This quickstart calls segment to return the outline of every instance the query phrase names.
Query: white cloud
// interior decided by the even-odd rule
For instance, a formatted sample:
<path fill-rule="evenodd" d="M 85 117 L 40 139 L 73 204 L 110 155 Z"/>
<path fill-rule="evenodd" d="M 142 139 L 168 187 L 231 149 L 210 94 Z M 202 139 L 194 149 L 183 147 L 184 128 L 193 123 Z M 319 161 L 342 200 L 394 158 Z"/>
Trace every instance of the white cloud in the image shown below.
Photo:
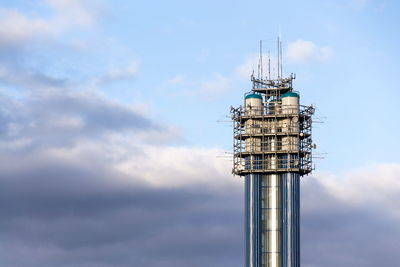
<path fill-rule="evenodd" d="M 92 6 L 87 5 L 87 2 L 76 0 L 49 0 L 45 3 L 52 9 L 53 13 L 49 18 L 29 17 L 18 11 L 13 9 L 0 8 L 0 44 L 22 44 L 33 37 L 44 36 L 50 37 L 65 31 L 74 26 L 91 26 L 95 23 L 96 15 L 96 9 Z"/>
<path fill-rule="evenodd" d="M 392 210 L 393 213 L 400 218 L 400 207 L 398 204 L 400 200 L 400 164 L 381 164 L 358 170 L 347 172 L 340 178 L 335 175 L 318 175 L 317 177 L 321 185 L 335 198 L 340 201 L 354 206 L 363 205 L 383 206 Z M 307 179 L 305 184 L 307 185 Z"/>
<path fill-rule="evenodd" d="M 192 147 L 164 145 L 158 145 L 157 135 L 153 140 L 149 140 L 140 135 L 127 133 L 123 134 L 114 133 L 101 138 L 89 139 L 82 138 L 70 146 L 53 146 L 41 149 L 40 155 L 46 155 L 56 160 L 64 161 L 73 164 L 84 164 L 88 162 L 103 162 L 108 167 L 123 175 L 119 175 L 118 182 L 132 185 L 139 183 L 155 188 L 191 188 L 200 186 L 201 190 L 212 191 L 228 190 L 232 193 L 241 193 L 243 182 L 242 178 L 234 177 L 231 173 L 231 161 L 224 158 L 217 157 L 225 152 L 216 148 Z M 13 149 L 20 149 L 23 145 L 30 146 L 31 142 L 24 143 L 22 139 Z M 152 137 L 152 132 L 147 130 L 148 138 Z M 1 147 L 10 149 L 9 144 L 5 144 Z"/>
<path fill-rule="evenodd" d="M 301 205 L 302 219 L 302 232 L 303 244 L 302 249 L 304 256 L 302 260 L 307 263 L 306 266 L 325 266 L 329 267 L 340 266 L 381 266 L 380 262 L 382 258 L 388 259 L 383 266 L 399 266 L 400 258 L 396 253 L 400 232 L 397 226 L 400 222 L 400 208 L 398 204 L 400 200 L 400 164 L 380 164 L 345 172 L 339 175 L 318 173 L 310 177 L 303 177 L 302 182 L 302 201 Z"/>
<path fill-rule="evenodd" d="M 42 151 L 42 153 L 51 153 L 52 157 L 57 157 L 70 160 L 78 160 L 91 157 L 102 158 L 111 167 L 124 175 L 124 182 L 139 182 L 155 188 L 177 188 L 199 186 L 208 190 L 232 189 L 238 194 L 243 186 L 241 178 L 233 177 L 231 173 L 232 162 L 228 159 L 217 157 L 225 153 L 221 149 L 213 148 L 178 146 L 168 145 L 168 140 L 158 146 L 158 139 L 164 136 L 158 136 L 156 130 L 153 136 L 152 131 L 144 131 L 142 135 L 128 132 L 106 135 L 99 139 L 83 139 L 76 142 L 74 146 L 66 147 L 57 147 Z M 347 172 L 343 174 L 320 173 L 302 178 L 301 186 L 304 201 L 302 206 L 305 212 L 314 212 L 328 208 L 326 202 L 318 201 L 315 197 L 322 199 L 334 199 L 336 203 L 354 208 L 370 207 L 374 209 L 384 207 L 400 220 L 400 208 L 398 204 L 400 200 L 400 164 L 381 164 L 362 169 Z M 170 135 L 179 135 L 174 130 L 170 128 Z"/>
<path fill-rule="evenodd" d="M 210 189 L 233 188 L 240 190 L 241 185 L 241 181 L 230 174 L 231 162 L 217 157 L 223 153 L 222 150 L 209 148 L 183 147 L 171 147 L 148 146 L 143 148 L 142 154 L 136 154 L 116 164 L 116 168 L 128 175 L 136 173 L 140 173 L 142 179 L 148 184 L 155 187 L 173 188 L 189 186 L 199 186 Z"/>
<path fill-rule="evenodd" d="M 112 68 L 99 79 L 100 81 L 107 82 L 112 81 L 132 78 L 136 76 L 139 70 L 140 62 L 136 60 L 134 60 L 129 64 L 125 67 L 121 68 Z"/>
<path fill-rule="evenodd" d="M 181 74 L 178 74 L 176 75 L 172 78 L 165 81 L 162 86 L 171 85 L 181 84 L 185 82 L 187 82 L 186 78 L 185 76 Z"/>
<path fill-rule="evenodd" d="M 306 41 L 301 39 L 289 44 L 286 55 L 287 59 L 291 62 L 303 63 L 315 61 L 325 61 L 330 59 L 333 57 L 334 53 L 332 48 L 326 46 L 321 48 L 311 41 Z"/>
<path fill-rule="evenodd" d="M 48 35 L 56 33 L 57 29 L 52 24 L 47 21 L 43 19 L 31 19 L 18 12 L 14 10 L 6 10 L 2 9 L 4 10 L 0 10 L 0 43 L 14 43 L 26 40 L 36 35 Z"/>
<path fill-rule="evenodd" d="M 97 9 L 95 9 L 93 4 L 87 4 L 91 1 L 73 0 L 47 0 L 48 4 L 58 13 L 58 22 L 61 26 L 62 24 L 69 25 L 73 24 L 78 25 L 91 26 L 95 24 L 96 18 Z"/>

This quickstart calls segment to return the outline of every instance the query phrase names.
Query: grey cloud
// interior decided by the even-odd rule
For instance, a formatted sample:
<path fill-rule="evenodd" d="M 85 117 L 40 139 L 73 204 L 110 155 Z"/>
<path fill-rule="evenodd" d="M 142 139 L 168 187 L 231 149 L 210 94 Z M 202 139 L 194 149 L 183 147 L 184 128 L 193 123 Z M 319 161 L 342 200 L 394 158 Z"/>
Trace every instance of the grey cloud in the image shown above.
<path fill-rule="evenodd" d="M 0 112 L 0 121 L 2 122 L 0 132 L 4 140 L 10 141 L 23 138 L 29 138 L 33 140 L 33 145 L 40 145 L 53 146 L 57 144 L 62 145 L 62 144 L 69 145 L 78 139 L 91 138 L 99 138 L 105 134 L 111 133 L 155 131 L 168 133 L 169 132 L 142 115 L 123 105 L 106 100 L 105 98 L 93 93 L 79 93 L 68 90 L 56 89 L 43 93 L 35 94 L 31 94 L 28 99 L 21 102 L 5 96 L 0 96 L 0 103 L 5 103 Z"/>
<path fill-rule="evenodd" d="M 0 111 L 3 128 L 2 143 L 14 142 L 28 137 L 35 145 L 29 149 L 19 150 L 1 149 L 0 154 L 0 238 L 0 249 L 4 252 L 0 258 L 0 266 L 59 266 L 63 267 L 98 266 L 202 266 L 206 265 L 220 267 L 228 263 L 232 266 L 242 266 L 242 196 L 217 195 L 197 188 L 173 189 L 154 189 L 139 183 L 142 173 L 133 173 L 128 177 L 116 171 L 108 156 L 114 152 L 103 148 L 103 134 L 129 132 L 166 131 L 150 120 L 123 105 L 109 101 L 95 94 L 59 89 L 33 93 L 23 102 L 3 95 L 0 99 L 2 106 Z M 78 154 L 73 159 L 54 156 L 49 150 L 68 144 L 68 149 L 83 145 L 82 138 L 88 138 L 96 144 L 96 152 Z M 82 121 L 81 127 L 57 128 L 57 120 L 78 116 Z"/>
<path fill-rule="evenodd" d="M 139 70 L 139 61 L 134 61 L 130 63 L 130 64 L 123 68 L 116 68 L 108 70 L 108 72 L 97 78 L 97 82 L 100 83 L 106 84 L 111 82 L 127 80 L 134 78 L 137 74 Z"/>
<path fill-rule="evenodd" d="M 14 65 L 4 65 L 0 66 L 0 84 L 4 86 L 9 86 L 15 89 L 24 90 L 28 89 L 31 90 L 42 90 L 48 88 L 52 88 L 56 87 L 65 89 L 72 82 L 68 80 L 60 78 L 52 77 L 41 72 L 20 68 L 15 62 Z"/>
<path fill-rule="evenodd" d="M 156 127 L 150 120 L 120 104 L 114 103 L 94 94 L 65 93 L 63 92 L 57 91 L 51 94 L 43 96 L 39 95 L 26 104 L 31 107 L 32 114 L 39 117 L 46 117 L 45 113 L 56 117 L 66 115 L 78 116 L 84 120 L 85 124 L 86 130 L 93 130 L 93 132 L 97 132 L 100 130 L 111 130 L 118 131 L 129 128 L 143 129 L 154 128 Z M 48 111 L 53 113 L 49 114 Z"/>
<path fill-rule="evenodd" d="M 0 263 L 10 266 L 174 266 L 242 266 L 242 237 L 241 230 L 243 201 L 239 195 L 221 195 L 209 193 L 193 188 L 179 189 L 153 189 L 140 184 L 122 185 L 115 181 L 121 174 L 109 170 L 100 162 L 92 162 L 97 167 L 72 165 L 43 158 L 42 163 L 20 169 L 0 173 L 0 236 L 0 247 L 4 253 L 0 259 Z M 42 253 L 38 253 L 39 247 Z"/>
<path fill-rule="evenodd" d="M 400 255 L 396 252 L 400 244 L 400 229 L 396 226 L 400 223 L 400 219 L 392 214 L 390 208 L 363 202 L 358 204 L 348 203 L 338 199 L 325 187 L 315 178 L 311 177 L 303 187 L 302 198 L 302 253 L 304 266 L 320 266 L 333 267 L 337 266 L 348 267 L 352 267 L 361 266 L 365 267 L 386 266 L 398 266 L 400 263 Z"/>
<path fill-rule="evenodd" d="M 45 152 L 34 150 L 25 155 L 0 151 L 0 249 L 4 252 L 0 258 L 0 264 L 6 266 L 60 266 L 64 267 L 97 266 L 160 266 L 164 267 L 211 266 L 243 266 L 243 196 L 235 191 L 229 192 L 212 192 L 203 187 L 187 186 L 174 189 L 153 188 L 141 183 L 141 172 L 132 173 L 127 177 L 113 169 L 105 156 L 81 156 L 75 161 L 63 160 Z M 396 226 L 400 219 L 392 215 L 389 209 L 363 202 L 357 204 L 342 202 L 321 180 L 311 177 L 304 177 L 302 188 L 302 266 L 342 266 L 347 267 L 398 266 L 400 258 L 396 251 L 399 246 L 400 231 Z"/>

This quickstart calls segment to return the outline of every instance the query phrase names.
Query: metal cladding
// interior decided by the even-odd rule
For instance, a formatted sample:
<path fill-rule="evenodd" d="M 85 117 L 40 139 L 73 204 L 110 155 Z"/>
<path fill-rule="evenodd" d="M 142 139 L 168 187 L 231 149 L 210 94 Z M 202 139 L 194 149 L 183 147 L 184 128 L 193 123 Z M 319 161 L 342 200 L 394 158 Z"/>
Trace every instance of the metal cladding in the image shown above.
<path fill-rule="evenodd" d="M 244 106 L 237 108 L 231 108 L 232 119 L 234 123 L 234 157 L 233 174 L 245 177 L 246 251 L 246 267 L 300 267 L 300 177 L 312 172 L 312 141 L 311 136 L 312 116 L 315 109 L 311 106 L 301 106 L 299 101 L 300 97 L 297 92 L 293 92 L 292 83 L 294 76 L 292 75 L 288 78 L 280 78 L 272 80 L 256 79 L 252 77 L 253 87 L 251 93 L 246 94 Z"/>

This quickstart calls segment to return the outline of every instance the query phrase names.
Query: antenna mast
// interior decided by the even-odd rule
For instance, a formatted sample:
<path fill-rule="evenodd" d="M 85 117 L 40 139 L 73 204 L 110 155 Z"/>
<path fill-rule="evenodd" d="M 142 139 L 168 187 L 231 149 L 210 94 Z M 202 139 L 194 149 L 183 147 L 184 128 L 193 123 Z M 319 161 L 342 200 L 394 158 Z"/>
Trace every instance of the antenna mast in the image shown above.
<path fill-rule="evenodd" d="M 277 78 L 280 79 L 280 55 L 279 57 L 280 53 L 280 39 L 278 35 L 277 42 L 277 50 L 278 54 L 277 59 Z"/>
<path fill-rule="evenodd" d="M 260 40 L 260 58 L 261 72 L 261 79 L 263 79 L 264 72 L 263 70 L 262 55 L 262 40 Z"/>
<path fill-rule="evenodd" d="M 261 55 L 261 39 L 260 41 L 260 55 L 258 63 L 258 79 L 260 79 L 260 74 L 262 71 L 262 65 L 259 63 L 262 62 Z M 261 73 L 261 77 L 262 79 L 262 75 Z"/>
<path fill-rule="evenodd" d="M 268 72 L 269 80 L 271 80 L 271 64 L 270 53 L 270 49 L 268 52 Z"/>
<path fill-rule="evenodd" d="M 282 49 L 282 42 L 280 39 L 280 56 L 279 54 L 280 58 L 280 71 L 282 78 L 283 76 L 283 64 Z"/>

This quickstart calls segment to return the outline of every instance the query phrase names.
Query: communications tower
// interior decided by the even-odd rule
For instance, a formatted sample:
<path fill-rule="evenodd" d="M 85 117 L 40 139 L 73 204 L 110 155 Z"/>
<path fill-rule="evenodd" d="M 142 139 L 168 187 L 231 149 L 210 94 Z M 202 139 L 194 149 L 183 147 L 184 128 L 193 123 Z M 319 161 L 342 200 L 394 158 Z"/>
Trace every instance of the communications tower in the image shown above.
<path fill-rule="evenodd" d="M 244 105 L 237 108 L 231 108 L 234 136 L 234 153 L 233 174 L 245 177 L 245 199 L 246 267 L 300 267 L 300 177 L 309 174 L 312 170 L 312 151 L 313 147 L 311 135 L 314 106 L 301 106 L 299 92 L 293 90 L 293 81 L 296 76 L 292 74 L 286 78 L 282 78 L 278 70 L 277 78 L 251 76 L 252 90 L 244 96 Z"/>

